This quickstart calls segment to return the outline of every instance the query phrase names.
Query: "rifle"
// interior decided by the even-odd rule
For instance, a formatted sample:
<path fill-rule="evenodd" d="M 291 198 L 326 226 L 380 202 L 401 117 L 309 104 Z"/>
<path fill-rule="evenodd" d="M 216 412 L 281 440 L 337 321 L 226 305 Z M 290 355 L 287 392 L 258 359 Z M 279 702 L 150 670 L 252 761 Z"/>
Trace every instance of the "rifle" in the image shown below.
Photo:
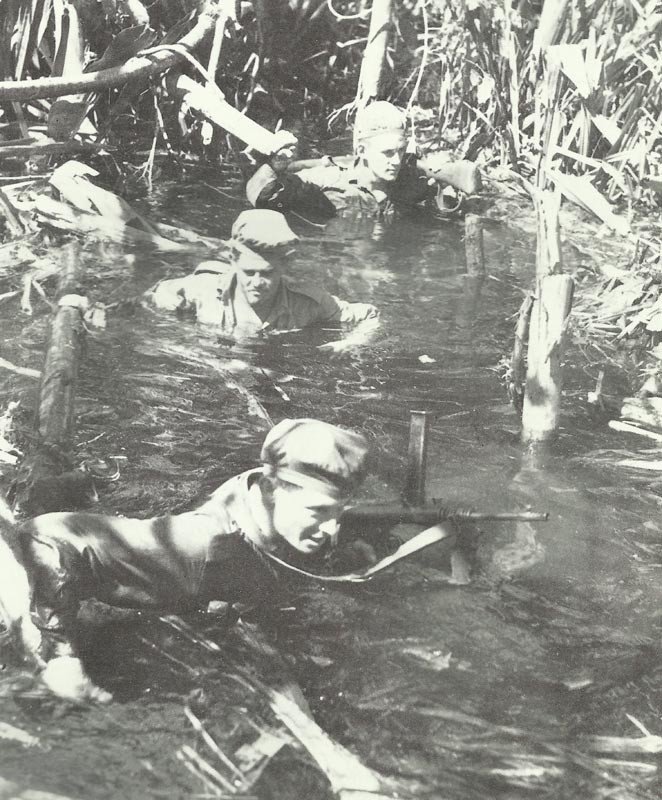
<path fill-rule="evenodd" d="M 407 557 L 445 539 L 456 536 L 453 527 L 444 525 L 443 521 L 518 521 L 525 522 L 548 521 L 549 513 L 530 510 L 483 512 L 467 508 L 445 506 L 437 501 L 429 505 L 425 503 L 427 440 L 431 415 L 424 411 L 411 411 L 408 463 L 404 493 L 405 503 L 401 504 L 394 503 L 364 504 L 346 508 L 339 521 L 355 525 L 371 523 L 393 526 L 399 524 L 421 524 L 427 528 L 398 547 L 395 552 L 363 571 L 341 575 L 321 575 L 298 568 L 265 551 L 265 557 L 292 572 L 326 583 L 363 583 Z"/>
<path fill-rule="evenodd" d="M 367 504 L 350 507 L 343 512 L 341 520 L 350 524 L 371 523 L 394 525 L 401 524 L 418 524 L 430 526 L 440 523 L 445 520 L 454 521 L 548 521 L 549 513 L 529 510 L 519 511 L 478 511 L 470 508 L 448 507 L 433 501 L 434 505 L 417 507 L 397 504 Z"/>
<path fill-rule="evenodd" d="M 449 509 L 441 505 L 428 507 L 410 507 L 393 505 L 366 505 L 353 507 L 345 510 L 341 519 L 363 522 L 373 521 L 392 524 L 411 523 L 431 525 L 398 547 L 395 552 L 363 571 L 341 575 L 326 575 L 314 573 L 296 567 L 265 551 L 265 555 L 280 566 L 303 576 L 327 583 L 365 583 L 381 572 L 391 567 L 401 560 L 445 539 L 455 535 L 453 528 L 442 524 L 444 520 L 484 520 L 547 521 L 549 516 L 546 512 L 525 511 L 481 512 L 468 509 Z"/>

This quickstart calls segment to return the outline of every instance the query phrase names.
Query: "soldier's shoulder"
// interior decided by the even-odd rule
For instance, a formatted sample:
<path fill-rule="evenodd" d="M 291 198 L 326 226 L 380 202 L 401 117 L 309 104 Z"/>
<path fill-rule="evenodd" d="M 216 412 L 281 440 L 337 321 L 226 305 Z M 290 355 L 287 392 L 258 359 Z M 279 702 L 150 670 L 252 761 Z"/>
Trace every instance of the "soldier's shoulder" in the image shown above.
<path fill-rule="evenodd" d="M 289 278 L 285 277 L 283 279 L 287 290 L 290 295 L 303 300 L 313 301 L 318 304 L 326 303 L 330 296 L 329 292 L 317 285 L 309 282 L 298 283 L 294 285 Z"/>
<path fill-rule="evenodd" d="M 329 159 L 328 163 L 323 164 L 302 170 L 296 174 L 304 182 L 316 184 L 322 188 L 336 188 L 344 186 L 348 182 L 349 172 L 348 168 Z"/>

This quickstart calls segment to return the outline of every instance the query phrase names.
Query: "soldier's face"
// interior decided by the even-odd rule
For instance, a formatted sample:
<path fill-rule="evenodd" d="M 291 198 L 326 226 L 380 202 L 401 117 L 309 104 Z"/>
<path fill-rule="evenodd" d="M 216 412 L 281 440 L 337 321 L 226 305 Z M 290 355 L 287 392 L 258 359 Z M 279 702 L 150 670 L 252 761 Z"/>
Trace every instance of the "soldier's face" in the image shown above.
<path fill-rule="evenodd" d="M 279 289 L 283 274 L 283 268 L 277 261 L 271 262 L 252 252 L 248 253 L 236 250 L 233 254 L 233 259 L 237 280 L 238 289 L 243 295 L 247 303 L 252 307 L 268 307 L 275 297 Z"/>
<path fill-rule="evenodd" d="M 272 522 L 274 530 L 279 534 L 297 551 L 307 554 L 312 554 L 318 551 L 327 543 L 334 544 L 337 536 L 339 526 L 338 519 L 346 503 L 345 499 L 339 500 L 306 488 L 289 486 L 275 486 L 272 491 Z"/>
<path fill-rule="evenodd" d="M 392 134 L 386 133 L 367 139 L 361 146 L 361 154 L 368 170 L 372 173 L 374 177 L 382 181 L 391 182 L 397 178 L 406 150 L 406 143 L 404 137 L 398 133 Z"/>

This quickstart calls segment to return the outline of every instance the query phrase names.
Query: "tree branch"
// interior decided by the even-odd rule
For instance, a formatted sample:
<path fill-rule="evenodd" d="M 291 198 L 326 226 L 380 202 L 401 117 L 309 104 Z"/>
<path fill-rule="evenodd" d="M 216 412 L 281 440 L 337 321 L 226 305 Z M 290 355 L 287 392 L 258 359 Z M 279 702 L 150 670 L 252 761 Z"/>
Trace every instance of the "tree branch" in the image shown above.
<path fill-rule="evenodd" d="M 11 101 L 25 101 L 43 98 L 51 98 L 86 92 L 98 91 L 108 87 L 120 86 L 130 80 L 145 78 L 162 72 L 180 62 L 183 56 L 176 52 L 163 50 L 147 57 L 141 56 L 133 57 L 121 66 L 81 74 L 74 77 L 48 77 L 25 81 L 0 81 L 0 102 Z M 193 29 L 180 40 L 178 44 L 190 50 L 200 45 L 205 38 L 214 32 L 217 16 L 205 10 L 199 17 Z"/>

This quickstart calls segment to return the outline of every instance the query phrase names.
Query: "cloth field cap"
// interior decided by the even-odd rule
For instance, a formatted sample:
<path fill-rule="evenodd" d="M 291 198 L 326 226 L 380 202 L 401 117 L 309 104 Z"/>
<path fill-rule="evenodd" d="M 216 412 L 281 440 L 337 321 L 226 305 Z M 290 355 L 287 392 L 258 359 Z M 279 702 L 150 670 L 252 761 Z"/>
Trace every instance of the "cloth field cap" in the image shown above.
<path fill-rule="evenodd" d="M 357 112 L 355 124 L 355 140 L 361 141 L 384 134 L 400 134 L 404 139 L 406 127 L 406 117 L 403 111 L 387 101 L 375 101 Z"/>
<path fill-rule="evenodd" d="M 350 496 L 365 477 L 368 443 L 363 435 L 315 419 L 285 419 L 272 428 L 265 439 L 261 453 L 264 474 L 336 499 Z"/>
<path fill-rule="evenodd" d="M 248 249 L 255 253 L 267 255 L 271 253 L 285 254 L 292 249 L 299 238 L 290 228 L 284 216 L 277 211 L 262 209 L 250 209 L 240 213 L 233 224 L 231 234 L 230 244 L 240 250 Z"/>

